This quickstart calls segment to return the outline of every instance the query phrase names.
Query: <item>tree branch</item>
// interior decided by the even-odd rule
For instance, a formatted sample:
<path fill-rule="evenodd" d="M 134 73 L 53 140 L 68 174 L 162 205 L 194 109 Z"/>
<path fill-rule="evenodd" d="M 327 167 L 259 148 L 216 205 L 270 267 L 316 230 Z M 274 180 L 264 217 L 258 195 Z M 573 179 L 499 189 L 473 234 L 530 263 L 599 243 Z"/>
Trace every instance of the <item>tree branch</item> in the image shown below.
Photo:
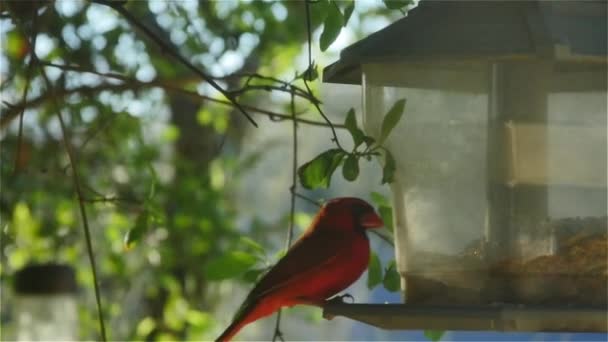
<path fill-rule="evenodd" d="M 30 41 L 30 60 L 27 66 L 25 74 L 25 83 L 21 101 L 22 103 L 26 101 L 31 79 L 31 74 L 35 65 L 34 50 L 36 44 L 37 36 L 37 20 L 38 16 L 34 15 L 32 19 L 32 29 Z M 17 174 L 20 170 L 22 154 L 23 136 L 23 120 L 25 108 L 23 108 L 18 112 L 19 120 L 17 142 L 17 149 L 15 157 L 13 175 Z"/>
<path fill-rule="evenodd" d="M 42 65 L 55 67 L 63 70 L 86 73 L 91 73 L 103 77 L 116 79 L 125 82 L 122 84 L 103 84 L 95 87 L 83 86 L 70 89 L 65 89 L 55 92 L 55 96 L 64 97 L 72 94 L 79 93 L 97 94 L 103 90 L 115 91 L 137 90 L 146 88 L 159 87 L 171 92 L 176 92 L 188 95 L 198 99 L 230 106 L 234 106 L 232 102 L 203 95 L 175 86 L 173 82 L 161 80 L 155 80 L 148 82 L 144 82 L 116 73 L 103 73 L 72 65 L 64 65 L 56 64 L 44 61 L 38 61 Z M 0 118 L 0 129 L 4 129 L 18 114 L 20 110 L 30 107 L 38 106 L 47 101 L 52 99 L 51 94 L 47 93 L 26 102 L 11 106 Z M 242 106 L 253 113 L 265 115 L 274 121 L 291 120 L 293 119 L 292 115 L 279 113 L 251 106 Z M 344 125 L 322 122 L 300 118 L 296 118 L 296 121 L 304 124 L 345 129 Z"/>
<path fill-rule="evenodd" d="M 305 9 L 306 14 L 305 19 L 306 19 L 307 35 L 308 61 L 308 67 L 307 69 L 310 77 L 312 62 L 311 40 L 312 38 L 311 26 L 310 7 L 310 0 L 305 0 Z M 313 103 L 313 104 L 319 113 L 330 127 L 332 132 L 333 136 L 332 140 L 336 143 L 337 147 L 346 152 L 349 151 L 344 150 L 340 143 L 334 126 L 329 119 L 325 114 L 318 103 Z M 313 93 L 307 82 L 306 78 L 303 79 L 304 84 L 310 96 L 314 97 Z"/>
<path fill-rule="evenodd" d="M 135 79 L 129 77 L 118 73 L 110 72 L 99 72 L 95 70 L 88 69 L 77 65 L 62 64 L 58 64 L 47 61 L 41 60 L 40 63 L 41 65 L 53 67 L 66 71 L 71 71 L 83 73 L 88 73 L 96 75 L 107 78 L 111 78 L 123 81 L 128 82 L 135 80 Z"/>
<path fill-rule="evenodd" d="M 230 94 L 237 97 L 247 92 L 255 90 L 261 90 L 270 92 L 275 91 L 286 91 L 286 86 L 278 86 L 267 84 L 258 84 L 252 85 L 247 83 L 246 85 L 238 89 L 233 90 L 229 91 Z M 297 90 L 290 87 L 291 89 L 290 93 L 291 93 L 297 96 L 305 99 L 312 103 L 318 100 L 306 92 L 298 92 Z"/>
<path fill-rule="evenodd" d="M 376 235 L 386 243 L 393 247 L 394 247 L 394 242 L 391 238 L 384 235 L 375 230 L 370 230 L 372 234 Z"/>
<path fill-rule="evenodd" d="M 290 214 L 290 220 L 288 232 L 286 246 L 288 250 L 292 245 L 295 216 L 295 206 L 297 186 L 297 179 L 298 157 L 298 141 L 296 113 L 295 100 L 294 92 L 292 94 L 291 99 L 290 106 L 292 117 L 292 127 L 293 141 L 292 145 L 293 149 L 292 154 L 292 184 L 290 188 L 291 199 Z"/>
<path fill-rule="evenodd" d="M 84 199 L 84 201 L 91 203 L 100 203 L 98 202 L 107 203 L 115 203 L 122 202 L 126 203 L 140 206 L 142 202 L 132 199 L 113 196 L 108 196 L 110 197 L 97 197 Z"/>
<path fill-rule="evenodd" d="M 296 196 L 301 199 L 302 199 L 315 206 L 319 208 L 322 207 L 323 204 L 316 201 L 302 194 L 296 192 L 295 195 Z"/>
<path fill-rule="evenodd" d="M 103 315 L 99 285 L 96 266 L 95 258 L 92 245 L 89 225 L 85 205 L 85 199 L 82 190 L 78 170 L 75 159 L 73 150 L 69 141 L 67 130 L 60 109 L 56 96 L 54 96 L 54 89 L 42 65 L 39 65 L 40 72 L 45 83 L 48 91 L 51 95 L 53 108 L 59 120 L 62 133 L 63 141 L 71 165 L 74 187 L 77 195 L 83 226 L 88 255 L 91 267 L 94 285 L 94 289 L 97 307 L 99 324 L 102 341 L 107 341 L 106 333 Z M 32 58 L 37 59 L 35 52 L 32 52 Z"/>
<path fill-rule="evenodd" d="M 289 88 L 299 96 L 304 98 L 311 102 L 321 103 L 321 101 L 310 94 L 306 90 L 299 87 L 293 84 L 295 80 L 288 82 L 275 77 L 262 75 L 258 73 L 236 73 L 220 77 L 214 77 L 214 79 L 219 80 L 227 80 L 233 78 L 246 78 L 245 84 L 248 85 L 250 84 L 252 80 L 257 79 L 274 83 L 282 85 L 275 90 L 285 91 L 285 89 Z M 262 84 L 257 86 L 263 86 Z"/>
<path fill-rule="evenodd" d="M 113 8 L 115 10 L 125 18 L 130 24 L 134 26 L 142 32 L 159 46 L 163 52 L 172 56 L 187 68 L 199 76 L 222 94 L 256 127 L 258 126 L 251 116 L 246 112 L 245 108 L 238 103 L 235 98 L 220 86 L 209 76 L 191 63 L 174 48 L 170 46 L 136 18 L 127 10 L 123 7 L 121 3 L 104 0 L 93 0 L 93 2 Z"/>
<path fill-rule="evenodd" d="M 291 203 L 290 206 L 290 218 L 288 231 L 286 244 L 286 248 L 288 251 L 291 246 L 293 238 L 293 233 L 295 222 L 295 207 L 297 183 L 298 150 L 298 146 L 297 123 L 296 119 L 295 96 L 292 91 L 290 106 L 293 120 L 292 121 L 292 134 L 293 138 L 292 149 L 293 147 L 292 154 L 293 157 L 292 162 L 292 184 L 290 188 Z M 277 314 L 274 333 L 272 340 L 273 342 L 279 339 L 284 342 L 282 331 L 280 329 L 282 312 L 280 309 Z"/>

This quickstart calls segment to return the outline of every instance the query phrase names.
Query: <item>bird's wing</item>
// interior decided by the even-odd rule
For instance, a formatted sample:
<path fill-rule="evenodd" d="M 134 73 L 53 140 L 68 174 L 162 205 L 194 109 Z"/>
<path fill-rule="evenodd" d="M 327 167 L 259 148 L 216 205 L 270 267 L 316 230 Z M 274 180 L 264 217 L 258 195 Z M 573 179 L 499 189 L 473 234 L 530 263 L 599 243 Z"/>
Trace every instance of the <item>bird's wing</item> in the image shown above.
<path fill-rule="evenodd" d="M 341 254 L 345 255 L 349 252 L 345 250 L 348 245 L 348 238 L 341 234 L 331 231 L 309 230 L 295 242 L 285 255 L 260 279 L 234 316 L 232 325 L 223 335 L 233 333 L 233 329 L 237 331 L 247 322 L 246 317 L 251 314 L 260 299 L 278 292 L 285 288 L 298 283 L 305 284 L 316 279 L 321 274 L 332 268 L 331 264 L 335 263 Z"/>
<path fill-rule="evenodd" d="M 320 220 L 324 217 L 322 211 L 317 216 L 309 228 L 288 251 L 284 257 L 263 276 L 250 293 L 236 314 L 232 323 L 217 340 L 221 341 L 230 340 L 243 326 L 260 318 L 271 314 L 282 306 L 289 306 L 301 303 L 312 303 L 323 300 L 351 284 L 361 273 L 367 265 L 369 253 L 369 243 L 363 231 L 342 229 L 331 229 L 325 224 L 339 222 L 340 217 L 329 220 Z"/>
<path fill-rule="evenodd" d="M 247 298 L 252 301 L 263 296 L 276 292 L 293 284 L 297 284 L 302 282 L 307 283 L 314 281 L 315 277 L 331 270 L 330 264 L 335 264 L 337 258 L 347 256 L 350 248 L 351 240 L 357 236 L 329 230 L 317 230 L 303 236 L 290 248 L 286 254 L 258 283 Z"/>

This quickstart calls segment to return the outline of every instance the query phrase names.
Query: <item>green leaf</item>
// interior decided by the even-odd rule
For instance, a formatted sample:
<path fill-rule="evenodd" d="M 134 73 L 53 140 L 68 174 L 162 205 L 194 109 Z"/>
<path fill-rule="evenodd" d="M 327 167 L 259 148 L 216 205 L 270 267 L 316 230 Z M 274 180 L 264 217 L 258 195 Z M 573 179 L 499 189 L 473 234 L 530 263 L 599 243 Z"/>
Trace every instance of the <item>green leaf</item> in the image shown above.
<path fill-rule="evenodd" d="M 344 124 L 347 129 L 351 135 L 354 143 L 354 149 L 356 149 L 364 140 L 365 135 L 357 126 L 356 116 L 353 108 L 351 108 L 347 114 Z"/>
<path fill-rule="evenodd" d="M 371 192 L 371 199 L 373 203 L 380 207 L 381 206 L 390 206 L 390 202 L 388 200 L 385 196 L 378 192 Z"/>
<path fill-rule="evenodd" d="M 157 179 L 155 174 L 154 173 L 154 178 L 150 184 L 149 191 L 148 190 L 147 200 L 152 200 L 154 197 L 156 193 L 156 185 Z M 154 171 L 154 170 L 150 165 L 149 169 L 151 169 L 153 173 Z"/>
<path fill-rule="evenodd" d="M 294 214 L 294 223 L 303 230 L 310 226 L 313 220 L 313 216 L 308 213 L 300 212 L 298 212 Z"/>
<path fill-rule="evenodd" d="M 343 25 L 345 28 L 354 10 L 355 6 L 355 1 L 351 1 L 346 7 L 344 11 L 343 20 Z"/>
<path fill-rule="evenodd" d="M 310 161 L 301 166 L 298 170 L 298 175 L 302 186 L 308 189 L 328 188 L 330 184 L 332 174 L 340 164 L 345 154 L 341 149 L 331 149 L 322 153 Z"/>
<path fill-rule="evenodd" d="M 383 0 L 383 1 L 385 5 L 388 9 L 401 9 L 406 6 L 410 4 L 411 4 L 412 0 Z"/>
<path fill-rule="evenodd" d="M 425 330 L 423 335 L 431 341 L 435 342 L 440 341 L 443 336 L 445 332 L 446 331 L 440 330 Z"/>
<path fill-rule="evenodd" d="M 367 287 L 371 290 L 372 289 L 382 282 L 382 267 L 379 259 L 376 253 L 372 252 L 370 255 L 370 259 L 368 269 Z"/>
<path fill-rule="evenodd" d="M 191 325 L 197 327 L 205 326 L 209 326 L 212 322 L 213 318 L 212 317 L 209 313 L 196 310 L 190 308 L 187 312 L 186 317 L 186 321 Z"/>
<path fill-rule="evenodd" d="M 243 244 L 245 248 L 249 249 L 261 256 L 265 256 L 265 251 L 263 247 L 255 241 L 252 239 L 248 237 L 242 236 L 240 239 L 240 243 L 242 243 Z"/>
<path fill-rule="evenodd" d="M 388 230 L 392 232 L 393 230 L 393 222 L 392 207 L 383 205 L 378 207 L 378 211 L 384 223 L 384 225 Z"/>
<path fill-rule="evenodd" d="M 304 79 L 307 81 L 313 81 L 317 79 L 319 74 L 318 73 L 317 65 L 313 65 L 315 64 L 311 65 L 311 68 L 307 69 L 306 74 L 305 72 Z"/>
<path fill-rule="evenodd" d="M 153 318 L 148 316 L 141 320 L 137 325 L 136 330 L 136 334 L 139 338 L 144 339 L 156 328 L 156 322 Z"/>
<path fill-rule="evenodd" d="M 175 125 L 169 125 L 164 128 L 164 130 L 161 134 L 162 139 L 166 142 L 173 142 L 177 140 L 179 138 L 180 134 L 180 128 Z"/>
<path fill-rule="evenodd" d="M 368 136 L 364 136 L 363 139 L 363 140 L 366 144 L 369 147 L 375 143 L 375 139 L 372 137 Z"/>
<path fill-rule="evenodd" d="M 287 249 L 281 249 L 275 254 L 273 259 L 278 261 L 279 260 L 285 256 L 287 252 Z"/>
<path fill-rule="evenodd" d="M 179 294 L 178 295 L 174 295 L 170 295 L 164 307 L 163 314 L 163 320 L 167 327 L 173 330 L 179 330 L 184 327 L 185 321 L 185 317 L 189 309 L 189 304 L 184 297 Z"/>
<path fill-rule="evenodd" d="M 137 216 L 135 224 L 133 228 L 128 231 L 125 235 L 124 240 L 124 248 L 128 250 L 132 248 L 135 243 L 141 239 L 141 238 L 149 228 L 149 218 L 148 211 L 144 210 Z"/>
<path fill-rule="evenodd" d="M 344 124 L 347 129 L 351 134 L 352 135 L 354 130 L 357 128 L 357 124 L 356 119 L 354 108 L 350 108 L 346 116 Z"/>
<path fill-rule="evenodd" d="M 232 251 L 216 259 L 211 260 L 207 265 L 205 269 L 205 275 L 207 280 L 214 281 L 237 277 L 244 273 L 256 263 L 257 259 L 254 255 L 238 251 Z"/>
<path fill-rule="evenodd" d="M 323 31 L 320 37 L 320 47 L 321 51 L 326 51 L 329 46 L 335 41 L 339 34 L 343 25 L 343 16 L 337 6 L 336 2 L 331 2 L 328 7 L 328 11 L 327 16 L 325 19 Z"/>
<path fill-rule="evenodd" d="M 178 339 L 178 337 L 177 336 L 167 332 L 162 332 L 155 336 L 155 340 L 160 341 L 177 341 Z"/>
<path fill-rule="evenodd" d="M 393 228 L 392 207 L 388 199 L 383 195 L 377 192 L 371 192 L 371 198 L 372 202 L 377 205 L 378 211 L 383 221 L 386 228 L 392 232 Z"/>
<path fill-rule="evenodd" d="M 258 281 L 259 279 L 269 268 L 261 268 L 257 269 L 251 269 L 247 271 L 243 274 L 243 280 L 250 283 L 254 283 Z"/>
<path fill-rule="evenodd" d="M 380 136 L 378 141 L 378 145 L 382 145 L 383 143 L 400 120 L 403 114 L 405 106 L 406 99 L 400 99 L 394 103 L 390 110 L 385 114 L 381 127 L 381 131 Z"/>
<path fill-rule="evenodd" d="M 319 74 L 318 73 L 318 67 L 315 63 L 314 60 L 305 71 L 300 74 L 296 76 L 296 80 L 299 79 L 303 79 L 307 81 L 313 81 L 317 79 Z"/>
<path fill-rule="evenodd" d="M 4 48 L 9 57 L 17 59 L 22 59 L 25 55 L 28 48 L 27 39 L 23 36 L 16 30 L 12 30 L 5 36 L 6 40 L 3 43 Z M 40 57 L 43 58 L 43 56 Z"/>
<path fill-rule="evenodd" d="M 321 23 L 325 21 L 328 13 L 328 8 L 333 5 L 327 0 L 317 0 L 319 1 L 310 2 L 311 6 L 311 17 L 313 26 L 314 28 L 316 23 L 319 27 Z"/>
<path fill-rule="evenodd" d="M 392 183 L 394 180 L 394 175 L 396 167 L 396 164 L 394 159 L 391 153 L 387 150 L 385 150 L 385 161 L 384 165 L 383 170 L 382 184 L 388 183 Z"/>
<path fill-rule="evenodd" d="M 345 179 L 349 181 L 353 181 L 358 177 L 359 171 L 358 158 L 356 155 L 350 154 L 346 159 L 343 165 L 343 175 Z"/>
<path fill-rule="evenodd" d="M 383 286 L 389 291 L 396 292 L 400 290 L 400 276 L 396 268 L 396 264 L 394 260 L 389 263 L 389 265 L 385 271 L 383 282 Z"/>

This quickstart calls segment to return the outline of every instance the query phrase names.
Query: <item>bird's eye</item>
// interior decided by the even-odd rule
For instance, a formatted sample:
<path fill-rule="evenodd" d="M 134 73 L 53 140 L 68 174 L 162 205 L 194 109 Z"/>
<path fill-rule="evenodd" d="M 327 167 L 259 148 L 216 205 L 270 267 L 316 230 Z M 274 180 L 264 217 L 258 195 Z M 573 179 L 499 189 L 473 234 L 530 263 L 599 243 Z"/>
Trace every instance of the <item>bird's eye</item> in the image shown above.
<path fill-rule="evenodd" d="M 356 222 L 361 226 L 365 228 L 377 228 L 383 226 L 382 220 L 377 214 L 373 208 L 369 205 L 360 205 L 355 208 L 353 208 Z"/>
<path fill-rule="evenodd" d="M 355 214 L 356 217 L 360 217 L 369 212 L 373 211 L 373 208 L 370 207 L 366 205 L 360 204 L 355 204 L 352 209 Z"/>

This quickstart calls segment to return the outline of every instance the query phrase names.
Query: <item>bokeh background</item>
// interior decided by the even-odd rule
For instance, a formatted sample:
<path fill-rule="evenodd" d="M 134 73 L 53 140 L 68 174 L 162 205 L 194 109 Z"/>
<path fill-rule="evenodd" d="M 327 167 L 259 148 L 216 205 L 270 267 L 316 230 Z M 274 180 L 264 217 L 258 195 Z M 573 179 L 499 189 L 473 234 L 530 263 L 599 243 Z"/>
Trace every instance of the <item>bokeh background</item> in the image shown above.
<path fill-rule="evenodd" d="M 259 272 L 276 261 L 284 249 L 287 233 L 292 172 L 292 122 L 266 112 L 290 114 L 289 83 L 304 88 L 300 75 L 309 67 L 305 7 L 302 1 L 114 1 L 191 63 L 215 78 L 219 85 L 236 95 L 239 103 L 259 109 L 250 111 L 260 127 L 254 128 L 233 106 L 222 104 L 226 97 L 177 61 L 108 4 L 76 0 L 22 2 L 1 0 L 0 17 L 1 44 L 0 69 L 2 112 L 0 119 L 0 240 L 1 340 L 11 340 L 15 337 L 14 272 L 31 263 L 60 262 L 75 267 L 78 284 L 78 339 L 99 339 L 93 282 L 69 159 L 63 142 L 65 132 L 73 149 L 91 231 L 109 340 L 212 340 L 228 324 Z M 312 57 L 320 70 L 338 58 L 341 49 L 403 16 L 414 4 L 395 6 L 379 1 L 321 1 L 311 3 Z M 319 309 L 302 307 L 285 311 L 281 328 L 287 340 L 428 340 L 423 332 L 387 332 L 344 319 L 323 320 Z M 372 192 L 388 195 L 388 186 L 381 185 L 382 167 L 374 160 L 362 163 L 358 180 L 349 183 L 337 172 L 328 190 L 298 191 L 317 200 L 346 195 L 370 199 Z M 331 132 L 308 98 L 297 97 L 295 103 L 299 117 L 322 125 L 298 124 L 298 164 L 302 164 L 333 145 Z M 361 90 L 359 86 L 325 85 L 317 79 L 308 83 L 332 122 L 342 124 L 349 109 L 354 108 L 361 123 Z M 606 335 L 445 333 L 443 340 L 605 340 Z M 400 302 L 400 295 L 379 285 L 369 290 L 366 274 L 348 290 L 359 302 Z M 334 7 L 345 15 L 350 5 L 355 9 L 329 48 L 322 52 L 318 46 Z M 268 340 L 274 333 L 273 317 L 247 327 L 238 338 L 245 340 Z M 295 212 L 296 236 L 307 226 L 317 208 L 298 198 Z M 372 235 L 372 246 L 385 266 L 393 259 L 392 246 Z M 345 146 L 351 144 L 347 131 L 337 128 L 338 137 Z M 58 105 L 68 131 L 63 131 L 54 106 Z M 53 88 L 45 84 L 41 69 L 48 75 Z M 31 63 L 34 52 L 39 63 Z"/>

